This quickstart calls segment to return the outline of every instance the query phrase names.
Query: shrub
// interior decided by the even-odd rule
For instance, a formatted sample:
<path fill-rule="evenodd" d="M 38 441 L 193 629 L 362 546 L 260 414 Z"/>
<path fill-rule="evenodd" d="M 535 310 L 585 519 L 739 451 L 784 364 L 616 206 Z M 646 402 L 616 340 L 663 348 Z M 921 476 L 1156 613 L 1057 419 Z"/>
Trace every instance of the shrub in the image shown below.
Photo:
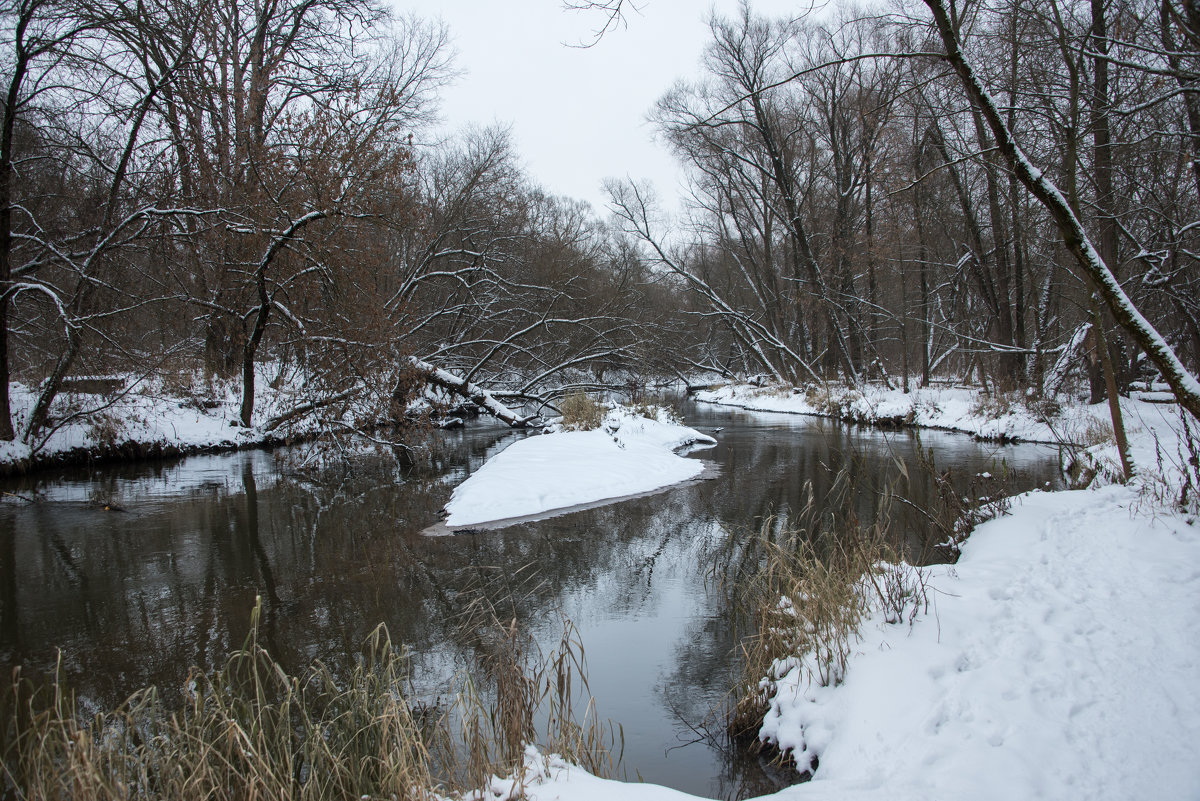
<path fill-rule="evenodd" d="M 562 416 L 562 426 L 568 430 L 585 431 L 597 429 L 602 425 L 604 414 L 604 407 L 588 394 L 580 392 L 565 397 L 559 405 Z"/>
<path fill-rule="evenodd" d="M 501 624 L 493 618 L 484 628 L 491 645 L 478 668 L 491 696 L 485 700 L 468 676 L 456 703 L 427 705 L 404 698 L 408 666 L 382 626 L 374 630 L 350 676 L 336 676 L 319 662 L 297 677 L 289 674 L 258 642 L 261 607 L 254 608 L 249 640 L 221 669 L 207 675 L 194 670 L 187 683 L 188 697 L 181 710 L 167 709 L 155 688 L 140 692 L 115 711 L 83 719 L 60 678 L 39 689 L 16 671 L 10 684 L 0 689 L 0 791 L 5 799 L 199 799 L 203 798 L 276 799 L 394 798 L 430 801 L 477 788 L 494 773 L 522 776 L 525 744 L 533 741 L 534 711 L 549 706 L 545 745 L 599 774 L 616 769 L 610 752 L 616 737 L 595 720 L 591 704 L 583 720 L 576 720 L 569 692 L 582 681 L 582 649 L 568 627 L 558 650 L 542 658 L 515 623 Z"/>

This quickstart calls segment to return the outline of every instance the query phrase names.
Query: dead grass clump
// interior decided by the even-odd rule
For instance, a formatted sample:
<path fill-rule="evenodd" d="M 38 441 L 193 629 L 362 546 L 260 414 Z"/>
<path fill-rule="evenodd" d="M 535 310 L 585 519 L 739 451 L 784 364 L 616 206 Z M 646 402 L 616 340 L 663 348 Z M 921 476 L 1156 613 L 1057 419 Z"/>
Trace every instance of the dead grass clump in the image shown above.
<path fill-rule="evenodd" d="M 136 694 L 117 710 L 84 720 L 59 679 L 39 688 L 16 672 L 0 696 L 0 796 L 6 799 L 96 799 L 293 799 L 297 801 L 355 798 L 430 799 L 479 788 L 492 774 L 522 776 L 525 747 L 536 742 L 535 725 L 548 698 L 546 746 L 600 774 L 615 768 L 613 736 L 606 738 L 590 704 L 579 722 L 571 698 L 584 664 L 578 640 L 565 634 L 562 646 L 547 659 L 537 659 L 516 624 L 492 628 L 495 643 L 483 660 L 494 693 L 479 693 L 473 680 L 466 679 L 455 704 L 431 706 L 405 699 L 406 663 L 382 626 L 374 630 L 349 676 L 336 676 L 320 662 L 293 677 L 258 644 L 259 607 L 255 609 L 248 641 L 218 672 L 189 676 L 187 701 L 182 709 L 167 709 L 154 688 Z"/>
<path fill-rule="evenodd" d="M 854 417 L 854 405 L 863 397 L 857 390 L 825 384 L 810 386 L 805 393 L 806 403 L 813 409 L 814 413 L 837 419 L 844 419 Z"/>
<path fill-rule="evenodd" d="M 1183 514 L 1188 524 L 1193 524 L 1200 515 L 1200 434 L 1193 428 L 1195 421 L 1185 409 L 1178 410 L 1180 425 L 1176 432 L 1178 439 L 1171 446 L 1164 442 L 1155 433 L 1155 464 L 1153 469 L 1142 469 L 1138 471 L 1143 496 L 1150 499 L 1157 505 L 1173 507 Z"/>
<path fill-rule="evenodd" d="M 1089 417 L 1084 424 L 1077 432 L 1075 436 L 1080 446 L 1088 448 L 1116 442 L 1111 420 Z"/>
<path fill-rule="evenodd" d="M 756 533 L 739 544 L 739 552 L 720 565 L 736 617 L 748 631 L 741 639 L 742 673 L 734 689 L 727 715 L 727 730 L 736 740 L 755 736 L 780 679 L 793 669 L 801 669 L 816 685 L 834 685 L 841 681 L 865 615 L 879 608 L 890 622 L 909 620 L 927 603 L 922 572 L 901 563 L 886 542 L 892 500 L 888 491 L 879 495 L 874 524 L 864 525 L 853 507 L 856 491 L 851 469 L 841 470 L 822 508 L 815 503 L 811 483 L 807 485 L 805 506 L 787 518 L 767 518 Z M 802 772 L 812 766 L 796 765 Z"/>
<path fill-rule="evenodd" d="M 562 414 L 562 426 L 568 430 L 587 431 L 599 428 L 603 421 L 605 409 L 596 399 L 585 393 L 580 392 L 567 396 L 560 402 L 559 407 Z"/>
<path fill-rule="evenodd" d="M 558 645 L 546 654 L 527 630 L 520 626 L 515 615 L 506 622 L 484 590 L 465 606 L 457 626 L 477 655 L 478 678 L 466 677 L 456 700 L 460 746 L 457 752 L 466 757 L 459 765 L 458 787 L 480 787 L 493 775 L 519 774 L 526 747 L 536 744 L 597 776 L 614 776 L 621 760 L 624 738 L 621 728 L 599 718 L 588 683 L 585 651 L 574 624 L 564 618 Z"/>
<path fill-rule="evenodd" d="M 257 608 L 250 640 L 210 677 L 193 673 L 188 682 L 189 698 L 183 710 L 166 710 L 154 688 L 138 693 L 117 710 L 83 722 L 60 679 L 39 690 L 16 675 L 3 700 L 4 797 L 20 799 L 128 799 L 278 798 L 311 799 L 361 797 L 431 798 L 435 783 L 425 740 L 399 690 L 403 681 L 402 662 L 382 628 L 375 630 L 353 674 L 340 682 L 320 663 L 303 678 L 288 675 L 257 643 Z"/>
<path fill-rule="evenodd" d="M 1200 514 L 1200 434 L 1193 430 L 1189 421 L 1188 412 L 1180 408 L 1181 433 L 1178 457 L 1181 464 L 1180 471 L 1182 478 L 1177 502 L 1180 509 L 1193 518 Z"/>
<path fill-rule="evenodd" d="M 793 387 L 789 385 L 776 382 L 771 382 L 764 385 L 759 385 L 750 392 L 751 397 L 762 397 L 783 398 L 790 397 L 793 393 Z"/>
<path fill-rule="evenodd" d="M 993 395 L 981 390 L 972 403 L 971 413 L 986 419 L 998 419 L 1012 413 L 1015 405 L 1021 403 L 1022 397 L 1020 393 L 1010 392 L 997 392 Z"/>
<path fill-rule="evenodd" d="M 801 540 L 783 544 L 765 538 L 760 544 L 766 558 L 761 570 L 743 585 L 743 602 L 751 606 L 752 629 L 740 644 L 745 672 L 736 691 L 728 727 L 735 739 L 758 731 L 778 680 L 794 667 L 794 657 L 803 656 L 814 681 L 824 686 L 839 683 L 865 608 L 856 586 L 861 572 L 856 552 L 842 550 L 822 557 L 811 543 Z M 796 532 L 789 532 L 788 539 L 793 539 Z"/>

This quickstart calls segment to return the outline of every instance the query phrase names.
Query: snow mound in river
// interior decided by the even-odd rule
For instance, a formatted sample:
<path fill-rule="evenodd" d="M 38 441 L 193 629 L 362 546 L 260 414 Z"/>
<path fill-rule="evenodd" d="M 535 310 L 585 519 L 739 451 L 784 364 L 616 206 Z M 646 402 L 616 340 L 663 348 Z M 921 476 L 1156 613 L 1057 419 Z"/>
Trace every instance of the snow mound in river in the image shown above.
<path fill-rule="evenodd" d="M 455 490 L 446 508 L 446 526 L 459 527 L 540 514 L 554 510 L 652 491 L 696 477 L 704 469 L 701 461 L 679 457 L 674 450 L 691 445 L 714 446 L 714 438 L 672 421 L 662 412 L 653 420 L 618 407 L 607 414 L 601 428 L 590 431 L 557 431 L 517 441 L 491 459 Z"/>

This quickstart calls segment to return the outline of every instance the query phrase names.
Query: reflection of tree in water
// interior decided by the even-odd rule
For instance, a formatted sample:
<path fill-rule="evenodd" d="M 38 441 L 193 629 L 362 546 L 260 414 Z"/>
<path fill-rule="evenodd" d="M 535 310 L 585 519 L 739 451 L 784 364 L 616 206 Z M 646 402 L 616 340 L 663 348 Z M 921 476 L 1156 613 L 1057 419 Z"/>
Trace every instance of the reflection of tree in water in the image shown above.
<path fill-rule="evenodd" d="M 653 616 L 675 581 L 689 581 L 690 628 L 666 632 L 669 667 L 657 678 L 662 706 L 696 726 L 727 690 L 734 636 L 718 594 L 703 591 L 709 554 L 728 542 L 736 545 L 767 514 L 787 515 L 800 503 L 806 479 L 821 498 L 839 465 L 849 464 L 869 487 L 911 437 L 864 432 L 829 423 L 783 428 L 730 425 L 725 414 L 711 417 L 727 427 L 716 448 L 698 455 L 719 464 L 718 478 L 658 494 L 498 531 L 436 538 L 422 535 L 458 482 L 512 435 L 500 428 L 446 434 L 443 451 L 430 466 L 400 470 L 387 458 L 364 458 L 311 473 L 251 452 L 213 459 L 208 477 L 166 499 L 126 502 L 127 512 L 102 512 L 90 496 L 119 499 L 128 483 L 171 485 L 178 477 L 169 467 L 119 468 L 95 483 L 64 479 L 60 486 L 86 488 L 78 502 L 1 504 L 0 513 L 0 659 L 35 671 L 51 669 L 57 647 L 64 648 L 66 677 L 83 699 L 108 707 L 149 683 L 176 693 L 191 665 L 211 670 L 243 642 L 256 596 L 263 597 L 263 636 L 278 660 L 295 672 L 318 658 L 336 670 L 348 665 L 376 624 L 386 623 L 394 642 L 410 649 L 417 687 L 432 687 L 472 660 L 473 639 L 455 628 L 463 607 L 478 600 L 529 627 L 539 638 L 557 638 L 563 606 L 582 619 Z M 736 763 L 717 782 L 731 796 L 752 784 Z M 952 463 L 977 469 L 962 453 Z"/>
<path fill-rule="evenodd" d="M 128 511 L 105 511 L 93 498 L 118 499 L 123 488 L 176 481 L 170 470 L 151 465 L 136 471 L 124 465 L 102 473 L 101 480 L 82 484 L 73 476 L 46 479 L 48 498 L 64 497 L 61 487 L 88 487 L 82 499 L 0 506 L 0 571 L 6 572 L 0 612 L 0 653 L 8 665 L 22 664 L 31 675 L 52 669 L 57 648 L 63 648 L 65 676 L 84 699 L 111 706 L 141 687 L 154 682 L 169 694 L 183 682 L 190 664 L 212 669 L 244 641 L 256 594 L 264 597 L 263 637 L 281 658 L 299 666 L 320 655 L 355 653 L 380 616 L 372 610 L 395 607 L 397 581 L 380 584 L 385 572 L 450 495 L 437 470 L 415 471 L 398 493 L 393 465 L 360 463 L 352 471 L 333 471 L 316 479 L 281 476 L 257 453 L 221 457 L 227 480 L 195 486 L 170 498 L 127 503 Z M 505 430 L 466 438 L 460 461 L 482 461 L 482 455 Z M 389 617 L 406 621 L 418 616 L 405 613 Z M 20 489 L 36 495 L 37 485 Z"/>
<path fill-rule="evenodd" d="M 721 589 L 723 560 L 736 560 L 742 544 L 770 517 L 776 526 L 792 525 L 811 493 L 827 522 L 844 522 L 848 516 L 867 524 L 874 522 L 885 487 L 903 493 L 907 502 L 890 507 L 892 545 L 911 560 L 937 559 L 925 513 L 937 495 L 932 476 L 918 468 L 920 438 L 909 432 L 886 433 L 822 420 L 784 437 L 770 430 L 739 430 L 728 432 L 711 456 L 721 464 L 722 476 L 705 495 L 705 514 L 720 534 L 706 538 L 709 548 L 702 561 L 713 589 L 705 610 L 678 639 L 672 671 L 658 684 L 664 707 L 679 719 L 681 737 L 695 741 L 688 748 L 711 748 L 723 772 L 713 780 L 711 795 L 733 799 L 769 793 L 796 779 L 794 771 L 766 765 L 766 757 L 752 756 L 730 741 L 724 728 L 723 707 L 737 670 L 739 631 L 737 606 Z M 943 474 L 959 492 L 977 491 L 971 481 L 979 470 L 997 470 L 991 449 L 965 438 L 936 438 L 945 463 L 954 467 Z M 1025 471 L 1013 471 L 1009 477 L 1013 487 L 1028 488 L 1053 478 L 1053 465 L 1047 458 Z M 847 505 L 832 509 L 833 499 L 845 493 Z"/>

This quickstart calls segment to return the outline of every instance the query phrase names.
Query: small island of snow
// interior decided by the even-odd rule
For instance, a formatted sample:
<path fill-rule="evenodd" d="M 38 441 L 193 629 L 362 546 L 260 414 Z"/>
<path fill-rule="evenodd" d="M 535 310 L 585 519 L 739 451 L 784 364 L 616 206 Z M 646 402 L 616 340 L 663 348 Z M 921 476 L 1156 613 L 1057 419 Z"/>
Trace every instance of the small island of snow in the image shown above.
<path fill-rule="evenodd" d="M 543 514 L 552 511 L 649 492 L 697 477 L 703 471 L 703 462 L 676 455 L 675 450 L 694 445 L 709 447 L 717 443 L 712 437 L 678 423 L 666 410 L 659 410 L 654 418 L 644 417 L 620 406 L 607 412 L 599 429 L 584 431 L 557 430 L 515 442 L 487 462 L 456 489 L 446 507 L 445 526 L 454 528 Z"/>

